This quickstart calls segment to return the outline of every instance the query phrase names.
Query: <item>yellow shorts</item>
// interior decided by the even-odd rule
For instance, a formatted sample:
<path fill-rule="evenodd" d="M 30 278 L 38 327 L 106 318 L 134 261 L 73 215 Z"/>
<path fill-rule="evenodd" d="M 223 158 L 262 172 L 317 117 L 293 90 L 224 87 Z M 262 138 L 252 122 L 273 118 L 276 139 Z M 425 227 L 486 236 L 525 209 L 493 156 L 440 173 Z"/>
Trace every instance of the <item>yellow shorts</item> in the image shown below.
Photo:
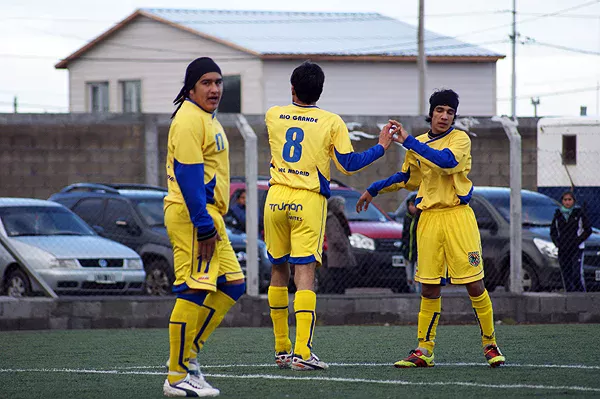
<path fill-rule="evenodd" d="M 480 280 L 484 275 L 480 235 L 474 213 L 469 205 L 460 205 L 453 208 L 427 210 L 422 212 L 417 227 L 417 269 L 415 275 L 415 280 L 426 284 L 439 284 L 444 285 L 448 282 L 454 284 L 464 284 Z"/>
<path fill-rule="evenodd" d="M 280 185 L 275 185 L 269 188 L 265 203 L 264 214 L 264 226 L 265 240 L 270 261 L 274 264 L 281 264 L 287 262 L 294 264 L 307 264 L 315 261 L 321 265 L 327 208 L 327 201 L 323 195 L 311 191 L 291 188 Z"/>
<path fill-rule="evenodd" d="M 191 222 L 187 207 L 183 204 L 171 203 L 165 210 L 165 223 L 172 246 L 174 257 L 175 281 L 173 287 L 173 292 L 180 292 L 190 289 L 197 289 L 211 291 L 217 291 L 217 283 L 242 279 L 244 275 L 228 237 L 222 215 L 211 205 L 207 205 L 207 210 L 213 221 L 221 240 L 217 242 L 214 253 L 210 262 L 198 260 L 197 230 Z"/>

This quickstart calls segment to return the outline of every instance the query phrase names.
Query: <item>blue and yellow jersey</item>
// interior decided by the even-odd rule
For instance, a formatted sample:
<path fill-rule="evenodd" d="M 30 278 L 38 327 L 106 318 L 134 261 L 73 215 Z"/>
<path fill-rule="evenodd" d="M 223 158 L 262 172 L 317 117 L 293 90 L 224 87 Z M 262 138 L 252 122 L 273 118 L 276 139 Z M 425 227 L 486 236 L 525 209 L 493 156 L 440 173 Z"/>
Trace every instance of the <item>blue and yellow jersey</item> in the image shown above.
<path fill-rule="evenodd" d="M 303 106 L 295 104 L 284 106 L 274 106 L 267 111 L 265 118 L 271 151 L 270 180 L 270 185 L 281 185 L 297 189 L 302 189 L 320 193 L 329 199 L 330 193 L 330 160 L 332 159 L 338 170 L 347 175 L 354 174 L 384 155 L 385 149 L 379 144 L 361 153 L 354 152 L 346 125 L 339 115 L 321 109 L 316 106 Z"/>
<path fill-rule="evenodd" d="M 473 185 L 467 176 L 471 168 L 471 141 L 467 133 L 458 129 L 450 128 L 446 133 L 435 136 L 428 133 L 415 137 L 409 136 L 403 144 L 407 151 L 401 170 L 387 179 L 377 181 L 366 189 L 374 198 L 378 193 L 396 191 L 403 188 L 411 191 L 418 189 L 416 204 L 418 208 L 422 210 L 446 208 L 468 203 L 472 195 Z"/>
<path fill-rule="evenodd" d="M 223 128 L 216 118 L 214 113 L 208 113 L 190 100 L 186 100 L 178 111 L 171 124 L 169 132 L 166 171 L 168 183 L 168 194 L 165 198 L 165 208 L 171 203 L 178 203 L 186 205 L 190 214 L 191 221 L 200 233 L 213 231 L 214 224 L 206 209 L 207 204 L 212 204 L 222 216 L 227 212 L 229 205 L 229 186 L 230 182 L 228 141 Z"/>

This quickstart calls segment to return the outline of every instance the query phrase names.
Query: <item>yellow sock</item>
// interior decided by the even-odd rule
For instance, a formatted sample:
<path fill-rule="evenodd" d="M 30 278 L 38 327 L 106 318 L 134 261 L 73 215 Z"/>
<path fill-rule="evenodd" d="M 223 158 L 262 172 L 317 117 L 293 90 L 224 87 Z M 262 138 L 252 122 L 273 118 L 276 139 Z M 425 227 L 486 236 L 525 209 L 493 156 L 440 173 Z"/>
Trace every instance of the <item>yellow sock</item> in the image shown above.
<path fill-rule="evenodd" d="M 428 350 L 430 355 L 433 353 L 435 342 L 436 331 L 441 311 L 441 297 L 434 299 L 432 299 L 421 297 L 421 304 L 418 316 L 418 335 L 419 347 L 423 348 Z"/>
<path fill-rule="evenodd" d="M 190 301 L 178 298 L 175 303 L 169 322 L 169 332 L 170 350 L 168 380 L 172 384 L 184 378 L 188 372 L 189 360 L 189 355 L 196 332 L 196 327 L 199 314 L 200 306 Z"/>
<path fill-rule="evenodd" d="M 268 300 L 270 308 L 270 314 L 273 324 L 273 328 L 275 340 L 275 349 L 276 353 L 283 352 L 291 353 L 292 345 L 289 336 L 288 313 L 289 300 L 287 287 L 277 287 L 271 286 L 268 290 Z"/>
<path fill-rule="evenodd" d="M 496 344 L 494 324 L 492 302 L 486 289 L 479 297 L 470 297 L 475 315 L 480 328 L 482 339 L 482 343 L 484 347 L 491 344 Z"/>
<path fill-rule="evenodd" d="M 316 319 L 316 295 L 313 291 L 307 290 L 300 290 L 295 293 L 294 307 L 296 318 L 296 337 L 294 353 L 301 356 L 304 360 L 308 360 L 310 357 L 312 346 L 312 341 Z"/>
<path fill-rule="evenodd" d="M 197 332 L 194 344 L 191 349 L 190 356 L 195 358 L 198 352 L 203 348 L 204 344 L 208 338 L 215 330 L 222 321 L 226 314 L 236 302 L 232 298 L 221 291 L 217 290 L 218 291 L 209 293 L 200 308 L 200 313 L 197 321 L 196 330 Z"/>

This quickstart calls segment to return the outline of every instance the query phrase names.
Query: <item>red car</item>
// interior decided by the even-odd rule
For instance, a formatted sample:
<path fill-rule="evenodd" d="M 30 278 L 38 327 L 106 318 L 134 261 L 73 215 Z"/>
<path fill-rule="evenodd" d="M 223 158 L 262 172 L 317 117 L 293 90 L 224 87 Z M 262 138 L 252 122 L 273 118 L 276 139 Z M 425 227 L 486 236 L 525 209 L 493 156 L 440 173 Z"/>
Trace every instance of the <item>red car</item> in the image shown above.
<path fill-rule="evenodd" d="M 384 212 L 372 202 L 368 209 L 358 214 L 355 208 L 361 192 L 336 180 L 332 180 L 330 187 L 332 196 L 343 196 L 346 201 L 346 212 L 352 234 L 350 239 L 358 266 L 347 271 L 352 274 L 344 287 L 339 284 L 328 284 L 326 271 L 319 271 L 317 284 L 319 292 L 326 292 L 343 293 L 346 288 L 357 287 L 376 287 L 389 288 L 394 292 L 408 292 L 404 258 L 401 254 L 402 226 L 394 221 Z M 258 190 L 259 218 L 259 235 L 263 233 L 263 211 L 268 188 L 268 177 L 259 177 L 257 186 Z M 245 186 L 245 177 L 232 177 L 230 187 L 231 203 L 234 203 L 240 192 Z M 326 237 L 325 240 L 323 265 L 326 270 L 327 264 Z"/>

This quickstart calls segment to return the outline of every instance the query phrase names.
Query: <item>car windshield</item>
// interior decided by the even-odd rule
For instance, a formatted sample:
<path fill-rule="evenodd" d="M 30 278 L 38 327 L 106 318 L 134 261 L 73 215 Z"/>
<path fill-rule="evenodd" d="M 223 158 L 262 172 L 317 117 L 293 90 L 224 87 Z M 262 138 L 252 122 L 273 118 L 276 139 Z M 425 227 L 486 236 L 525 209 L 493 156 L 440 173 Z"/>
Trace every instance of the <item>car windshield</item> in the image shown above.
<path fill-rule="evenodd" d="M 360 213 L 356 213 L 356 204 L 361 195 L 351 190 L 332 190 L 331 196 L 342 196 L 345 200 L 345 214 L 349 221 L 365 221 L 384 222 L 388 221 L 387 217 L 376 207 L 371 204 L 367 210 Z"/>
<path fill-rule="evenodd" d="M 144 198 L 142 199 L 135 199 L 134 201 L 139 211 L 143 218 L 149 226 L 154 227 L 160 227 L 164 226 L 163 198 Z"/>
<path fill-rule="evenodd" d="M 528 192 L 522 192 L 522 219 L 523 225 L 530 226 L 550 226 L 552 222 L 555 211 L 560 205 L 558 202 L 551 198 L 541 194 Z M 509 192 L 503 192 L 501 193 L 485 193 L 484 195 L 490 202 L 500 213 L 506 221 L 510 222 L 510 196 Z"/>
<path fill-rule="evenodd" d="M 8 237 L 29 236 L 70 235 L 80 235 L 82 236 L 95 235 L 95 232 L 74 214 L 66 209 L 59 207 L 33 206 L 23 206 L 21 207 L 8 207 L 0 209 L 0 217 Z"/>

